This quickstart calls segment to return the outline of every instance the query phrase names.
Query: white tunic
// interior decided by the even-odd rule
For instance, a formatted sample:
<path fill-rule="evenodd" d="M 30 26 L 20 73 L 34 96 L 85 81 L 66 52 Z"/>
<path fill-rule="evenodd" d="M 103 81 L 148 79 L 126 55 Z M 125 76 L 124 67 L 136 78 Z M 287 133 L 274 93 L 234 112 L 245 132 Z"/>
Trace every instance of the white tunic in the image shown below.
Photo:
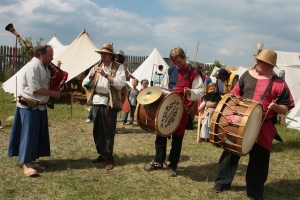
<path fill-rule="evenodd" d="M 100 75 L 96 86 L 95 88 L 95 92 L 98 93 L 105 94 L 109 94 L 109 92 L 110 84 L 116 88 L 118 90 L 120 90 L 125 86 L 126 82 L 126 78 L 125 74 L 124 65 L 120 65 L 117 71 L 116 70 L 116 75 L 113 83 L 110 83 L 108 79 L 103 76 Z M 102 96 L 97 94 L 95 94 L 92 101 L 93 105 L 99 105 L 101 104 L 106 106 L 108 98 L 106 96 Z M 95 70 L 94 66 L 90 71 L 89 73 L 84 79 L 82 83 L 83 88 L 86 90 L 87 89 L 83 86 L 88 82 L 89 82 L 90 78 L 89 78 L 91 73 L 95 71 Z M 107 68 L 107 70 L 104 66 L 104 64 L 102 64 L 102 67 L 106 73 L 110 75 L 111 73 L 112 61 Z"/>
<path fill-rule="evenodd" d="M 23 97 L 33 99 L 37 101 L 41 104 L 45 104 L 48 100 L 49 96 L 40 95 L 38 94 L 34 94 L 34 91 L 36 91 L 42 88 L 45 89 L 49 89 L 49 85 L 50 81 L 49 82 L 50 72 L 48 68 L 49 67 L 45 67 L 42 62 L 38 59 L 34 57 L 23 67 L 27 67 L 27 69 L 19 85 L 18 90 L 18 94 L 22 95 Z M 27 108 L 27 106 L 22 105 L 18 102 L 17 106 L 23 108 Z M 45 107 L 40 105 L 40 109 L 44 109 Z"/>

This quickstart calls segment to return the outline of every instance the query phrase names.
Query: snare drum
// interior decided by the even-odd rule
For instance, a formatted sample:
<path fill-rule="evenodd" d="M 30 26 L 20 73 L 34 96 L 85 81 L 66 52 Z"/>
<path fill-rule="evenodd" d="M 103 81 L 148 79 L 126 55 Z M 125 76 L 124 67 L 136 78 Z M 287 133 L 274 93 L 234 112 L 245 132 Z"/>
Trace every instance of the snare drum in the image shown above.
<path fill-rule="evenodd" d="M 137 105 L 135 114 L 137 123 L 142 129 L 155 133 L 163 137 L 167 137 L 174 133 L 179 126 L 182 119 L 183 113 L 184 112 L 183 101 L 181 97 L 178 93 L 174 92 L 170 92 L 163 89 L 159 98 L 153 102 L 149 104 L 141 104 L 140 101 Z M 151 88 L 147 89 L 151 91 Z"/>
<path fill-rule="evenodd" d="M 255 143 L 261 127 L 262 117 L 262 106 L 260 102 L 249 99 L 244 98 L 236 95 L 230 94 L 226 94 L 219 103 L 211 119 L 210 132 L 210 140 L 213 145 L 217 147 L 220 147 L 233 153 L 243 156 L 247 155 L 252 148 Z"/>

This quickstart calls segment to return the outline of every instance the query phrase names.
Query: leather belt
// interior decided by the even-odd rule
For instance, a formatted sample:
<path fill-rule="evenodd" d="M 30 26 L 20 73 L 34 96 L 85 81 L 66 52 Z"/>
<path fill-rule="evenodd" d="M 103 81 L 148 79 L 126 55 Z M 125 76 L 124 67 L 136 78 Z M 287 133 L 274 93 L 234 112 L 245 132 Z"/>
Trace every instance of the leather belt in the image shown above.
<path fill-rule="evenodd" d="M 109 94 L 97 93 L 99 92 L 94 91 L 94 94 L 98 94 L 96 95 L 102 96 L 109 97 Z"/>

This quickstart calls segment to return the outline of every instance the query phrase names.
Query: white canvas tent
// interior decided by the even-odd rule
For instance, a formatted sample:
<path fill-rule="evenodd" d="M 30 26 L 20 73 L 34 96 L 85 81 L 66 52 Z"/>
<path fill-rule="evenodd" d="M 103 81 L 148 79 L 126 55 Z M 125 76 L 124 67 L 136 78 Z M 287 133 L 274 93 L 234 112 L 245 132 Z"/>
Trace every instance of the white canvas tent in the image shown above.
<path fill-rule="evenodd" d="M 54 52 L 54 56 L 53 59 L 55 59 L 61 55 L 68 47 L 69 45 L 64 46 L 57 38 L 55 34 L 53 37 L 47 44 L 52 46 Z"/>
<path fill-rule="evenodd" d="M 150 81 L 151 81 L 154 74 L 158 67 L 158 65 L 163 65 L 163 73 L 169 68 L 168 64 L 165 61 L 156 48 L 155 48 L 145 61 L 135 70 L 132 74 L 135 78 L 139 80 L 139 85 L 138 83 L 137 89 L 140 90 L 142 86 L 141 87 L 140 81 L 143 79 L 147 79 L 149 82 L 149 87 L 150 85 Z M 126 83 L 130 86 L 131 86 L 131 80 Z"/>
<path fill-rule="evenodd" d="M 300 99 L 296 104 L 295 106 L 288 115 L 287 117 L 289 117 L 285 120 L 286 122 L 287 127 L 300 130 Z M 293 119 L 293 120 L 287 119 L 289 118 Z M 294 119 L 296 121 L 293 121 Z"/>
<path fill-rule="evenodd" d="M 95 50 L 100 51 L 99 50 L 92 40 L 88 34 L 85 29 L 79 34 L 79 35 L 68 47 L 63 53 L 53 60 L 53 63 L 57 63 L 58 59 L 62 62 L 61 69 L 67 72 L 68 72 L 68 81 L 75 77 L 79 74 L 87 69 L 92 66 L 100 60 L 100 55 L 94 51 L 97 51 Z"/>
<path fill-rule="evenodd" d="M 286 71 L 285 72 L 285 81 L 287 84 L 291 92 L 294 99 L 295 103 L 297 102 L 296 106 L 292 110 L 288 115 L 286 121 L 288 127 L 300 129 L 300 110 L 299 112 L 300 106 L 300 74 L 300 53 L 292 52 L 288 52 L 276 51 L 277 55 L 277 69 L 275 66 L 274 70 L 277 74 L 282 70 Z M 294 122 L 288 119 L 289 118 L 299 121 L 298 122 Z"/>

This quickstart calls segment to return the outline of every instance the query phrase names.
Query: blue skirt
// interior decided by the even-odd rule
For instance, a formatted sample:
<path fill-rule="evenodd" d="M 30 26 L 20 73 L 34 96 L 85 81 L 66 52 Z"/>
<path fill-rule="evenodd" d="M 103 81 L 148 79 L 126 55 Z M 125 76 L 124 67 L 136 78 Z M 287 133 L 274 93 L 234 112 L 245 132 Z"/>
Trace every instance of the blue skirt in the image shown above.
<path fill-rule="evenodd" d="M 21 108 L 17 107 L 16 112 L 15 110 L 14 120 L 11 132 L 8 149 L 8 157 L 18 156 L 19 162 L 24 163 L 28 163 L 34 161 L 40 157 L 50 156 L 50 144 L 48 123 L 47 110 L 42 110 L 36 109 L 36 110 Z"/>

